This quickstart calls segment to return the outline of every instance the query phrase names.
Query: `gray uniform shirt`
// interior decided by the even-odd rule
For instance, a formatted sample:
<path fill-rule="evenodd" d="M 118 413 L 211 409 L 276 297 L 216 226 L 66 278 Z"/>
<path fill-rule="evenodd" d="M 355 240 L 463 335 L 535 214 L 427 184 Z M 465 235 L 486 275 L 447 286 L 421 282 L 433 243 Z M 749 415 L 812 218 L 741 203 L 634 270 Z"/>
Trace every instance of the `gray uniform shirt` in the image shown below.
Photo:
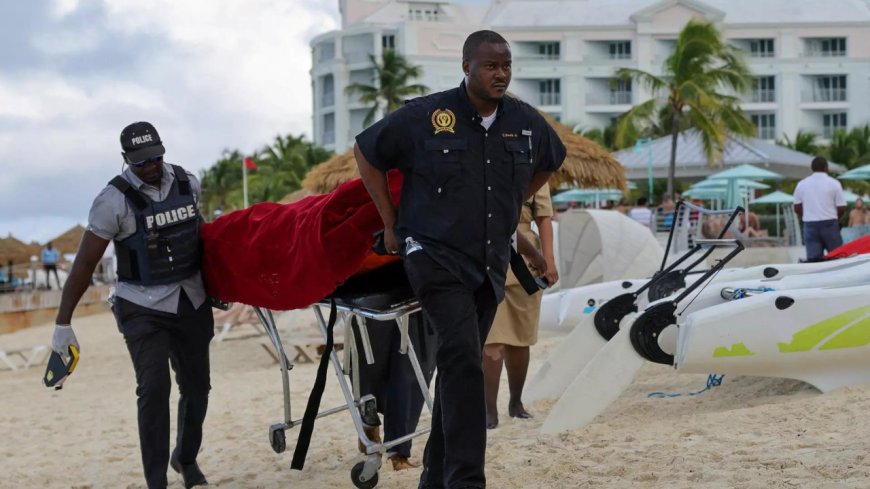
<path fill-rule="evenodd" d="M 115 292 L 116 296 L 150 309 L 171 313 L 177 313 L 181 290 L 185 292 L 195 308 L 199 308 L 207 299 L 201 274 L 198 270 L 196 273 L 180 282 L 162 285 L 146 286 L 119 282 Z M 124 194 L 112 185 L 107 185 L 95 199 L 90 210 L 87 230 L 104 239 L 120 241 L 132 235 L 136 230 L 135 214 Z M 175 176 L 169 164 L 165 163 L 162 177 L 159 188 L 145 183 L 128 168 L 120 175 L 136 189 L 154 201 L 163 201 L 168 195 Z M 199 205 L 201 191 L 199 181 L 188 171 L 195 204 Z"/>

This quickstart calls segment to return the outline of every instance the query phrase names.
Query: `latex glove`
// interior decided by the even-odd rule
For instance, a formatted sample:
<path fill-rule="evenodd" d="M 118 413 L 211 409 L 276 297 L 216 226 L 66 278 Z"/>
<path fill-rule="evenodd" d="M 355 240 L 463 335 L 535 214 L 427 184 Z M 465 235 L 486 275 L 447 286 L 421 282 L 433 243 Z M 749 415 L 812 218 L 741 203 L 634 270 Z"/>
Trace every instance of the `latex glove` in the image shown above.
<path fill-rule="evenodd" d="M 69 346 L 74 345 L 80 352 L 80 348 L 75 334 L 71 325 L 65 325 L 57 324 L 54 331 L 52 339 L 52 349 L 63 357 L 65 362 L 69 360 Z"/>

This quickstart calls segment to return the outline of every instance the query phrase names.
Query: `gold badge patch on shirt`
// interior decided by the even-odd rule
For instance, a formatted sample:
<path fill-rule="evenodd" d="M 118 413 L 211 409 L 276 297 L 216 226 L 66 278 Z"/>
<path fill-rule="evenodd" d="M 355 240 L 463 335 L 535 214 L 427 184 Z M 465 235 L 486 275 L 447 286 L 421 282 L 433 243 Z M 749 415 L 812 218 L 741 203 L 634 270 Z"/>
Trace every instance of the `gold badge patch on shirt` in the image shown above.
<path fill-rule="evenodd" d="M 441 109 L 433 111 L 431 119 L 432 123 L 435 130 L 434 135 L 443 132 L 455 133 L 454 128 L 456 121 L 454 113 L 450 109 L 440 110 Z"/>

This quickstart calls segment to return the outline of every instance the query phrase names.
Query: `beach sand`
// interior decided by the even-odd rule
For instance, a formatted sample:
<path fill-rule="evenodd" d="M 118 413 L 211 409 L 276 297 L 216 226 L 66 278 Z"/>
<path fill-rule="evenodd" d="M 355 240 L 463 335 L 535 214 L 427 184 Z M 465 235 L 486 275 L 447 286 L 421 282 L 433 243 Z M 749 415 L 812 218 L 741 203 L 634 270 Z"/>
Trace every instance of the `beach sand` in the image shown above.
<path fill-rule="evenodd" d="M 558 436 L 540 437 L 537 433 L 549 407 L 544 403 L 528 406 L 537 417 L 521 421 L 506 417 L 507 381 L 501 381 L 501 425 L 489 434 L 487 471 L 489 488 L 795 488 L 870 488 L 870 423 L 865 422 L 870 406 L 870 386 L 854 387 L 823 394 L 798 381 L 727 376 L 722 385 L 700 395 L 651 400 L 646 394 L 653 391 L 689 392 L 704 387 L 704 375 L 676 375 L 667 366 L 645 365 L 632 387 L 588 427 Z M 109 312 L 77 320 L 75 326 L 82 349 L 82 362 L 61 392 L 47 389 L 40 384 L 44 366 L 16 371 L 0 370 L 0 488 L 143 488 L 136 424 L 135 380 L 125 345 Z M 200 465 L 215 488 L 352 488 L 348 473 L 358 457 L 353 427 L 346 412 L 318 420 L 304 471 L 289 469 L 297 430 L 288 431 L 288 452 L 275 454 L 268 443 L 268 427 L 282 418 L 280 370 L 258 344 L 260 337 L 215 343 L 212 347 L 212 390 Z M 0 350 L 50 342 L 52 324 L 0 336 Z M 298 364 L 291 376 L 295 417 L 301 414 L 317 367 Z M 379 488 L 415 488 L 420 469 L 394 473 L 386 462 L 381 471 Z M 533 349 L 530 376 L 560 338 L 547 336 Z M 341 394 L 330 370 L 323 406 L 340 404 Z M 313 314 L 295 315 L 294 330 L 307 330 Z M 424 438 L 416 440 L 412 459 L 421 460 Z M 169 473 L 170 488 L 182 488 L 180 476 Z M 243 328 L 233 335 L 253 332 Z"/>

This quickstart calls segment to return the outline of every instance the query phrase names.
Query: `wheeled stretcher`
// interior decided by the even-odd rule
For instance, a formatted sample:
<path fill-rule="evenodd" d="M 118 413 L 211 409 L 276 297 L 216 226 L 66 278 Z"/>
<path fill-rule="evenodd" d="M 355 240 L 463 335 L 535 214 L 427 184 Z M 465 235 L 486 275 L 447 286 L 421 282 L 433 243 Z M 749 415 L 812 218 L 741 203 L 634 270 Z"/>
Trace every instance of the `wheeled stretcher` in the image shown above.
<path fill-rule="evenodd" d="M 396 439 L 377 442 L 369 439 L 364 430 L 365 425 L 377 424 L 377 403 L 374 395 L 360 395 L 360 361 L 372 365 L 375 361 L 366 324 L 366 320 L 395 321 L 400 332 L 400 353 L 407 356 L 415 375 L 424 400 L 431 413 L 432 399 L 417 354 L 408 334 L 409 315 L 420 311 L 420 305 L 410 288 L 399 261 L 370 273 L 351 278 L 328 297 L 312 306 L 320 330 L 327 345 L 319 372 L 321 378 L 326 370 L 325 361 L 331 363 L 344 397 L 345 404 L 319 411 L 319 397 L 317 381 L 311 395 L 318 397 L 313 410 L 311 400 L 305 417 L 294 419 L 292 415 L 289 385 L 289 373 L 294 366 L 285 353 L 272 311 L 262 308 L 254 308 L 278 355 L 282 379 L 284 410 L 284 420 L 269 427 L 269 437 L 272 448 L 279 454 L 286 450 L 285 430 L 302 424 L 300 438 L 294 458 L 294 468 L 301 468 L 301 464 L 296 464 L 301 444 L 303 462 L 313 420 L 346 410 L 350 413 L 357 435 L 365 449 L 365 458 L 351 469 L 351 480 L 357 488 L 374 488 L 378 481 L 378 473 L 384 455 L 392 448 L 428 432 L 428 428 L 418 430 Z M 344 325 L 344 349 L 342 355 L 330 348 L 333 325 Z M 324 318 L 324 308 L 329 312 L 330 320 Z M 305 418 L 310 418 L 306 434 Z M 323 379 L 319 379 L 321 393 Z"/>

